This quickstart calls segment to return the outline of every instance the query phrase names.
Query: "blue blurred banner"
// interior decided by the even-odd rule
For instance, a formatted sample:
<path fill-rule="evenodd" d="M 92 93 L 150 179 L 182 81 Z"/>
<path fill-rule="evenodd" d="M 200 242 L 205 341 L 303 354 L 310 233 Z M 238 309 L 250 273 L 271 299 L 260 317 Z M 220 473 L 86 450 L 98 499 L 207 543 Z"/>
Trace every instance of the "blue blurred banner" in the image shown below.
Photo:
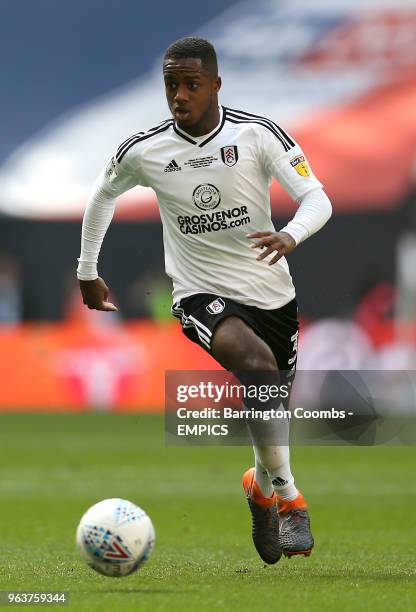
<path fill-rule="evenodd" d="M 7 35 L 3 40 L 9 59 L 5 72 L 11 84 L 2 103 L 3 116 L 12 117 L 6 129 L 3 152 L 11 153 L 0 168 L 0 210 L 9 214 L 37 218 L 78 218 L 82 213 L 93 179 L 121 140 L 160 121 L 168 115 L 161 76 L 162 50 L 177 37 L 196 33 L 210 39 L 217 48 L 224 85 L 221 98 L 223 104 L 268 116 L 293 132 L 307 152 L 315 172 L 334 199 L 336 211 L 384 210 L 399 205 L 411 188 L 416 138 L 416 6 L 414 0 L 310 0 L 261 0 L 257 2 L 212 2 L 208 5 L 181 3 L 180 9 L 165 2 L 150 4 L 124 0 L 118 3 L 92 1 L 68 5 L 44 0 L 33 5 L 24 2 L 24 18 L 8 6 Z M 158 218 L 153 194 L 144 188 L 137 188 L 121 199 L 117 214 L 129 218 Z M 292 210 L 278 186 L 272 186 L 273 213 Z M 24 47 L 9 53 L 13 38 L 26 41 Z"/>

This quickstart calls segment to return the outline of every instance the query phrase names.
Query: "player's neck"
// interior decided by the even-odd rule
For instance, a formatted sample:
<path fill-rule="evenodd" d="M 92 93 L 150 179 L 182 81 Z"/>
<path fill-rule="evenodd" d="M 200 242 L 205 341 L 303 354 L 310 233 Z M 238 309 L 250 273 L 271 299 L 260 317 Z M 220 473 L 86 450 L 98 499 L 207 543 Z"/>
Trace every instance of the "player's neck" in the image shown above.
<path fill-rule="evenodd" d="M 206 135 L 213 131 L 219 125 L 220 121 L 220 110 L 217 102 L 213 107 L 211 111 L 198 123 L 185 129 L 178 126 L 185 132 L 192 136 L 197 137 Z"/>

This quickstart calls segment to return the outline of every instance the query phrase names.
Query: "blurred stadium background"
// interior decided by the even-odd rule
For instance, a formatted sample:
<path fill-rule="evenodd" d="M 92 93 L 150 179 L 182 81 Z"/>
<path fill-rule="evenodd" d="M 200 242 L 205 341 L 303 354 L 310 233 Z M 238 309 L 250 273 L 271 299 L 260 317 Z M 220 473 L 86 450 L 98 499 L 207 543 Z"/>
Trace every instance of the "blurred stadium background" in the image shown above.
<path fill-rule="evenodd" d="M 124 0 L 116 5 L 100 0 L 67 4 L 47 0 L 31 3 L 19 0 L 2 6 L 0 46 L 3 79 L 8 82 L 0 98 L 0 110 L 3 122 L 0 156 L 0 362 L 1 373 L 0 410 L 159 410 L 163 402 L 163 378 L 165 369 L 215 368 L 214 362 L 186 340 L 170 315 L 170 283 L 164 274 L 161 229 L 153 191 L 138 187 L 121 198 L 101 256 L 100 272 L 111 287 L 120 312 L 115 316 L 87 311 L 80 303 L 75 276 L 82 213 L 94 178 L 120 140 L 168 116 L 161 79 L 161 55 L 171 40 L 195 32 L 212 40 L 218 52 L 223 79 L 222 104 L 270 116 L 297 137 L 333 202 L 334 216 L 328 226 L 289 257 L 298 293 L 302 325 L 299 368 L 329 368 L 412 369 L 416 368 L 416 6 L 414 0 L 269 1 L 215 1 L 197 6 L 185 2 L 173 10 L 169 2 L 146 3 Z M 275 227 L 282 226 L 296 209 L 276 183 L 271 188 Z"/>

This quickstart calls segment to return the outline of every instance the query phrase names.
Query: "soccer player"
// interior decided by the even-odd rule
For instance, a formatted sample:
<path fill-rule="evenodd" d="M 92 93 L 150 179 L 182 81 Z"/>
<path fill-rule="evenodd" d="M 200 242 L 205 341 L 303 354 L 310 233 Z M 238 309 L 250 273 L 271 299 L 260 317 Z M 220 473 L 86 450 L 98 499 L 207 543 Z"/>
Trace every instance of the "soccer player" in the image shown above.
<path fill-rule="evenodd" d="M 218 93 L 221 86 L 215 50 L 209 41 L 188 36 L 172 44 L 164 54 L 163 69 L 167 101 L 172 117 L 151 128 L 133 135 L 122 143 L 99 176 L 84 216 L 78 274 L 84 303 L 91 309 L 110 311 L 117 309 L 108 299 L 109 289 L 97 272 L 98 256 L 105 233 L 112 218 L 117 196 L 136 185 L 151 186 L 157 194 L 163 227 L 166 271 L 173 281 L 173 314 L 180 319 L 185 335 L 211 354 L 223 367 L 232 372 L 285 373 L 293 378 L 296 364 L 298 327 L 295 291 L 285 258 L 303 241 L 322 227 L 331 215 L 331 203 L 313 174 L 300 147 L 286 131 L 267 118 L 244 111 L 218 106 Z M 244 473 L 243 484 L 252 516 L 252 537 L 258 553 L 266 563 L 276 563 L 282 555 L 310 554 L 313 544 L 307 505 L 303 496 L 296 488 L 290 466 L 288 445 L 254 445 L 255 466 Z M 273 175 L 298 205 L 294 218 L 277 232 L 271 221 L 269 186 Z"/>

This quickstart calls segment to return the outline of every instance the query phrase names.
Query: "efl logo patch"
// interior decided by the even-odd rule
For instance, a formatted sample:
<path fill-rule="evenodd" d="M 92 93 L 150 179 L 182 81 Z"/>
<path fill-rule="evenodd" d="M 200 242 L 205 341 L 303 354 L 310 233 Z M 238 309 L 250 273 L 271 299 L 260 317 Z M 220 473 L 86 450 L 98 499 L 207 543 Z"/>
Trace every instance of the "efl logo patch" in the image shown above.
<path fill-rule="evenodd" d="M 237 163 L 238 159 L 238 153 L 237 146 L 233 145 L 234 146 L 229 146 L 223 147 L 219 150 L 221 150 L 221 157 L 224 164 L 230 167 L 234 166 Z"/>
<path fill-rule="evenodd" d="M 290 161 L 291 164 L 298 173 L 300 175 L 305 177 L 309 177 L 310 175 L 310 171 L 307 163 L 303 155 L 300 155 Z"/>
<path fill-rule="evenodd" d="M 206 308 L 207 311 L 211 314 L 215 315 L 220 313 L 224 310 L 225 306 L 225 301 L 221 298 L 217 298 L 209 304 Z"/>

